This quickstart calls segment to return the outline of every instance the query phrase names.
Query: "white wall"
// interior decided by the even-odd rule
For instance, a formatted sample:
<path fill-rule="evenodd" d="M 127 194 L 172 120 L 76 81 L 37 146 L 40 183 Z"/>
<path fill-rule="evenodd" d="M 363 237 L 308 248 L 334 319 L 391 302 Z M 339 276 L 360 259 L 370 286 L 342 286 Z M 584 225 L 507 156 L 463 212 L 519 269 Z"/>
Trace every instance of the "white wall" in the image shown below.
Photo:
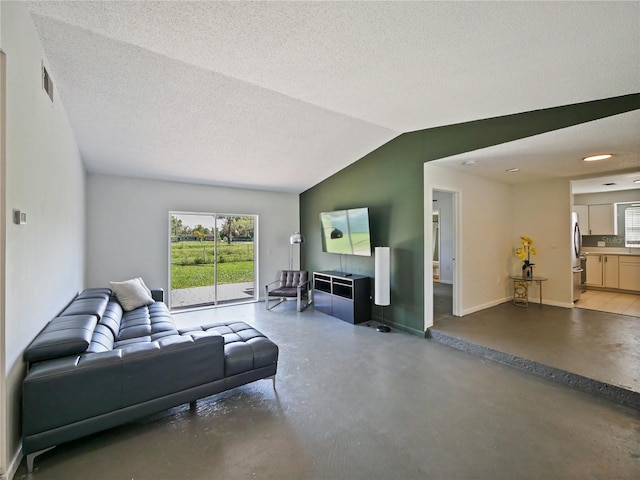
<path fill-rule="evenodd" d="M 454 287 L 460 291 L 460 313 L 463 315 L 504 302 L 508 297 L 508 284 L 507 279 L 512 240 L 512 191 L 510 186 L 484 178 L 452 171 L 431 162 L 424 164 L 425 209 L 430 218 L 432 203 L 432 190 L 438 190 L 459 192 L 459 230 L 457 234 L 460 242 L 455 255 L 456 261 L 454 269 L 459 269 L 454 277 Z M 433 299 L 433 284 L 431 272 L 425 276 L 425 328 L 432 325 Z M 430 221 L 429 228 L 425 233 L 425 250 L 431 252 L 431 242 Z"/>
<path fill-rule="evenodd" d="M 84 270 L 85 188 L 85 173 L 75 140 L 56 90 L 53 105 L 41 87 L 41 70 L 44 54 L 30 17 L 24 4 L 20 2 L 1 2 L 2 13 L 1 48 L 6 54 L 6 222 L 2 226 L 6 241 L 5 276 L 5 344 L 6 418 L 0 419 L 3 428 L 7 429 L 7 441 L 2 452 L 3 467 L 10 473 L 19 460 L 21 383 L 24 373 L 23 351 L 44 325 L 62 309 L 83 286 Z M 14 208 L 27 212 L 27 225 L 15 225 L 12 221 Z M 51 73 L 55 84 L 55 71 Z"/>
<path fill-rule="evenodd" d="M 572 276 L 571 271 L 572 263 L 571 194 L 569 180 L 547 180 L 542 182 L 533 182 L 513 187 L 514 216 L 513 221 L 513 243 L 515 248 L 520 245 L 520 235 L 526 235 L 532 238 L 538 254 L 532 257 L 532 263 L 535 263 L 534 275 L 548 277 L 548 281 L 543 284 L 543 303 L 553 305 L 572 308 Z M 530 301 L 538 301 L 538 291 L 534 288 L 530 293 Z M 516 257 L 514 261 L 514 274 L 521 268 L 521 263 Z"/>
<path fill-rule="evenodd" d="M 289 267 L 290 246 L 289 236 L 299 229 L 299 197 L 295 194 L 228 188 L 163 181 L 147 180 L 95 174 L 89 174 L 87 188 L 87 284 L 91 287 L 108 286 L 108 282 L 141 276 L 150 287 L 161 287 L 169 291 L 168 259 L 169 254 L 168 225 L 168 211 L 209 212 L 232 214 L 255 214 L 259 216 L 259 274 L 258 285 L 261 296 L 264 284 L 276 279 L 278 271 Z M 299 249 L 294 249 L 294 256 L 298 259 Z M 299 265 L 299 259 L 294 261 L 294 266 Z"/>

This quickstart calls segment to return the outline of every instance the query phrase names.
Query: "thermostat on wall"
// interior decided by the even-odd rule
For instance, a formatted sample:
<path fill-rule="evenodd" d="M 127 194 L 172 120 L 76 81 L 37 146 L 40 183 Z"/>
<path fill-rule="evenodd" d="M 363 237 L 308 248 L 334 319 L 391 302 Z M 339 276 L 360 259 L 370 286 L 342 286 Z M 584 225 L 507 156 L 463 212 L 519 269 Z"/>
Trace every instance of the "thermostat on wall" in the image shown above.
<path fill-rule="evenodd" d="M 14 210 L 14 223 L 17 224 L 26 224 L 27 222 L 27 216 L 26 212 L 23 212 L 19 210 Z"/>

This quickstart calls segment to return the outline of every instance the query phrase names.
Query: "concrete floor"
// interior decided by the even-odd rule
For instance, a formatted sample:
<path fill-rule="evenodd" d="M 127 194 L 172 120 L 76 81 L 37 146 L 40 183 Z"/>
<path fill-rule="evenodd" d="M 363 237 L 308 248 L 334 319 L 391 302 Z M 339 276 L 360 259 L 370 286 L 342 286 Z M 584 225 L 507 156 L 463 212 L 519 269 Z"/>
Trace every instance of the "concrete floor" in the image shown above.
<path fill-rule="evenodd" d="M 252 324 L 281 346 L 276 391 L 270 381 L 260 381 L 198 402 L 195 411 L 184 405 L 106 432 L 60 446 L 36 459 L 32 480 L 59 479 L 293 479 L 637 479 L 640 468 L 640 412 L 506 366 L 422 338 L 395 331 L 385 335 L 364 324 L 354 326 L 310 309 L 296 314 L 293 301 L 266 312 L 263 302 L 175 315 L 181 327 L 235 317 Z M 15 478 L 26 477 L 22 465 Z"/>
<path fill-rule="evenodd" d="M 565 381 L 580 388 L 624 402 L 640 409 L 640 318 L 578 308 L 570 309 L 533 304 L 526 308 L 516 306 L 509 302 L 460 318 L 450 315 L 451 287 L 446 285 L 438 285 L 436 289 L 434 325 L 430 330 L 434 339 L 517 367 L 531 370 L 558 381 Z"/>

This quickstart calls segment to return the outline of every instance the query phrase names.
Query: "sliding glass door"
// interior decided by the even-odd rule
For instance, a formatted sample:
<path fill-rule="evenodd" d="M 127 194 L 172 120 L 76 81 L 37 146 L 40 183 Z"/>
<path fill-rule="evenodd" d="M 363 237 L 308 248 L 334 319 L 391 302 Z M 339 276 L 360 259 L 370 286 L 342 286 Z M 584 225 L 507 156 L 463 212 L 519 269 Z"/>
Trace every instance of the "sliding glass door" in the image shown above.
<path fill-rule="evenodd" d="M 223 305 L 257 300 L 257 290 L 256 286 L 257 216 L 251 215 L 231 215 L 210 213 L 170 212 L 169 220 L 170 242 L 170 262 L 171 308 L 174 310 L 199 307 Z"/>

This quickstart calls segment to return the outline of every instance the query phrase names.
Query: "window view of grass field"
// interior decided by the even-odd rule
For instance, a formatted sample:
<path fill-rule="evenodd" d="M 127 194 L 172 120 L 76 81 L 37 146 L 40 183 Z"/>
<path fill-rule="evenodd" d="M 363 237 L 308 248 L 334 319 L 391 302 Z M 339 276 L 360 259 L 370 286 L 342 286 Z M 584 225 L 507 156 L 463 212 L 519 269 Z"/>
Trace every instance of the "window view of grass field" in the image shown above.
<path fill-rule="evenodd" d="M 215 240 L 202 240 L 200 241 L 179 241 L 172 244 L 171 289 L 180 289 L 212 285 L 214 275 L 215 253 Z M 218 284 L 224 284 L 246 282 L 252 281 L 254 274 L 253 242 L 234 242 L 230 245 L 218 244 L 217 273 Z"/>
<path fill-rule="evenodd" d="M 251 216 L 240 217 L 221 215 L 187 214 L 171 214 L 171 273 L 172 307 L 185 307 L 251 299 L 254 293 L 255 219 Z"/>

